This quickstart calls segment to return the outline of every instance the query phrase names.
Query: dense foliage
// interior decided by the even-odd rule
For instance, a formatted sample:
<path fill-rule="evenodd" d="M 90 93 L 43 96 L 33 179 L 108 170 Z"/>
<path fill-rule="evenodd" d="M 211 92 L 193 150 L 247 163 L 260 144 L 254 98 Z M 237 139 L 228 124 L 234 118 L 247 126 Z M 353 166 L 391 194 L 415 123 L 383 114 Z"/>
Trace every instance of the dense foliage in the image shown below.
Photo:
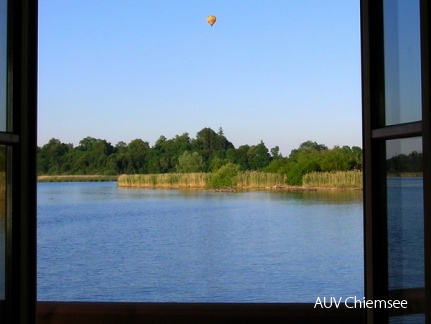
<path fill-rule="evenodd" d="M 171 139 L 161 136 L 152 147 L 146 142 L 140 139 L 133 140 L 129 143 L 119 142 L 114 146 L 105 140 L 88 137 L 82 139 L 76 148 L 71 144 L 62 143 L 59 139 L 53 138 L 46 144 L 39 148 L 37 158 L 39 175 L 49 175 L 98 174 L 102 175 L 139 174 L 215 172 L 219 171 L 219 176 L 223 178 L 223 172 L 228 170 L 247 171 L 255 170 L 282 174 L 287 175 L 287 184 L 300 185 L 304 174 L 316 171 L 336 171 L 359 170 L 362 166 L 362 151 L 360 147 L 336 146 L 329 150 L 325 145 L 310 141 L 304 142 L 287 157 L 283 157 L 279 152 L 279 146 L 268 149 L 263 141 L 255 145 L 242 145 L 237 148 L 225 137 L 221 128 L 216 132 L 209 128 L 204 128 L 196 134 L 196 138 L 191 138 L 188 133 L 178 135 Z"/>

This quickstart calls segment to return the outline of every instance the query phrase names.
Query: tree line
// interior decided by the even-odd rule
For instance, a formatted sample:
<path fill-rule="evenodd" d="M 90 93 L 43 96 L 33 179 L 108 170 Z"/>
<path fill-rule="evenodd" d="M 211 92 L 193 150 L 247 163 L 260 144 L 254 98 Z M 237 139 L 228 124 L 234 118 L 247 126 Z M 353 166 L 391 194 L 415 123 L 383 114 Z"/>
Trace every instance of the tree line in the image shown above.
<path fill-rule="evenodd" d="M 162 135 L 152 147 L 145 141 L 141 139 L 134 139 L 130 143 L 118 142 L 115 146 L 103 139 L 98 139 L 91 137 L 84 137 L 75 148 L 72 144 L 62 143 L 59 139 L 51 138 L 48 143 L 37 149 L 37 170 L 39 175 L 75 175 L 96 174 L 103 175 L 171 173 L 214 172 L 228 164 L 232 164 L 240 170 L 244 171 L 253 170 L 285 174 L 287 178 L 287 183 L 293 185 L 300 185 L 303 174 L 315 171 L 337 171 L 360 170 L 362 166 L 362 149 L 356 146 L 339 146 L 329 149 L 326 145 L 311 141 L 304 142 L 287 157 L 282 156 L 279 151 L 279 147 L 267 148 L 263 141 L 255 145 L 242 145 L 237 148 L 226 138 L 221 127 L 217 132 L 209 128 L 204 128 L 197 133 L 195 138 L 191 138 L 187 132 L 169 139 Z"/>
<path fill-rule="evenodd" d="M 387 173 L 401 173 L 405 172 L 416 173 L 423 173 L 423 154 L 416 151 L 414 151 L 409 154 L 398 154 L 392 157 L 387 160 Z"/>

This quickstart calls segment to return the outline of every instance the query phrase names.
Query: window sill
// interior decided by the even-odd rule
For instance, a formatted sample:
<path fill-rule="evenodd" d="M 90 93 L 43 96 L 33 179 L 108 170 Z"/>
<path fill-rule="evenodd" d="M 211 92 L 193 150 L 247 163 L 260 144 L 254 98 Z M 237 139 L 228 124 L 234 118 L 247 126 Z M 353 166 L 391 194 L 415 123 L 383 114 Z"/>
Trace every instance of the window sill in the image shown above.
<path fill-rule="evenodd" d="M 334 306 L 328 309 L 314 308 L 314 304 L 239 304 L 175 303 L 127 303 L 105 302 L 37 302 L 37 323 L 93 323 L 197 323 L 236 323 L 240 322 L 255 323 L 290 323 L 294 322 L 307 323 L 347 323 L 351 324 L 364 322 L 364 314 L 363 309 L 350 309 L 341 304 L 338 309 Z"/>

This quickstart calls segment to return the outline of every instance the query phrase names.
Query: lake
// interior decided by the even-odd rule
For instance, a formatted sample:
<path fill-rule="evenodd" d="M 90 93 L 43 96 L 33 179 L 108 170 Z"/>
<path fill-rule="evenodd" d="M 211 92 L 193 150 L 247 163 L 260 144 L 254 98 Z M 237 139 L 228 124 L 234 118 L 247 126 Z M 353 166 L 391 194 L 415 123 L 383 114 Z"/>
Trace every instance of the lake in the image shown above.
<path fill-rule="evenodd" d="M 134 189 L 118 188 L 115 182 L 91 182 L 87 183 L 38 183 L 38 301 L 110 301 L 155 302 L 314 302 L 318 296 L 363 297 L 363 212 L 361 191 L 329 191 L 295 192 L 251 191 L 231 193 L 185 190 Z"/>

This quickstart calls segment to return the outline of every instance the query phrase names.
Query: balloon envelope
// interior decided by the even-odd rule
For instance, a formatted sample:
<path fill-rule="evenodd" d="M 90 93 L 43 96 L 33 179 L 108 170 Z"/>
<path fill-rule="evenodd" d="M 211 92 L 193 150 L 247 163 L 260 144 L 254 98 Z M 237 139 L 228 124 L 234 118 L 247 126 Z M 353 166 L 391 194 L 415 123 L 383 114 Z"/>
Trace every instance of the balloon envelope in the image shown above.
<path fill-rule="evenodd" d="M 212 27 L 216 21 L 216 17 L 212 15 L 211 15 L 207 17 L 207 21 Z"/>

